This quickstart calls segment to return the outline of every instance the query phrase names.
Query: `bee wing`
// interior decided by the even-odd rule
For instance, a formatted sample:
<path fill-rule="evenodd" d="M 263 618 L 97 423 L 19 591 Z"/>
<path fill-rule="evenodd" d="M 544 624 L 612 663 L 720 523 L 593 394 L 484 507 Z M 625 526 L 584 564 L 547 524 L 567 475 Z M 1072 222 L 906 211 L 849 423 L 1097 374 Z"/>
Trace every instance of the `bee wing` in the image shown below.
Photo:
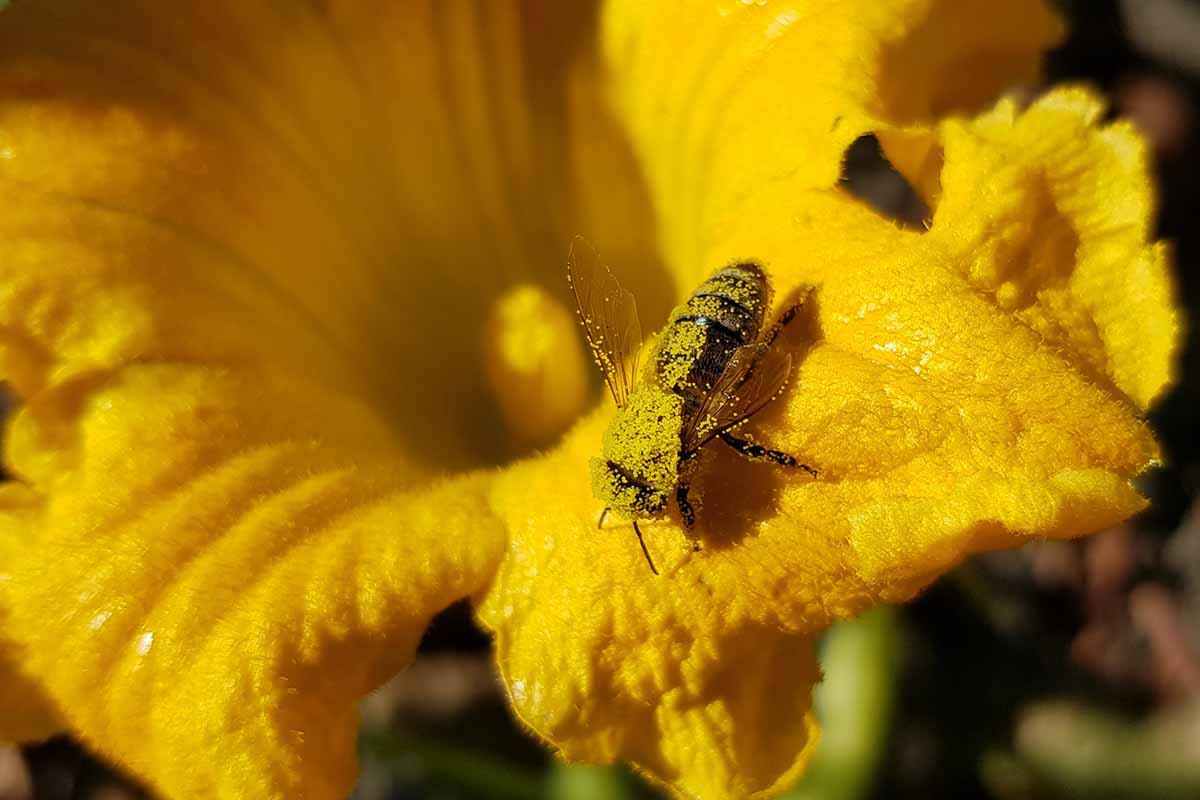
<path fill-rule="evenodd" d="M 602 368 L 606 382 L 618 407 L 625 407 L 636 378 L 639 354 L 642 344 L 642 331 L 634 295 L 623 289 L 615 277 L 601 261 L 595 250 L 580 236 L 572 241 L 568 266 L 568 277 L 594 358 Z"/>
<path fill-rule="evenodd" d="M 712 388 L 705 396 L 683 435 L 683 453 L 691 454 L 718 435 L 746 421 L 780 393 L 786 383 L 792 360 L 791 356 L 762 343 L 740 347 L 736 350 Z"/>

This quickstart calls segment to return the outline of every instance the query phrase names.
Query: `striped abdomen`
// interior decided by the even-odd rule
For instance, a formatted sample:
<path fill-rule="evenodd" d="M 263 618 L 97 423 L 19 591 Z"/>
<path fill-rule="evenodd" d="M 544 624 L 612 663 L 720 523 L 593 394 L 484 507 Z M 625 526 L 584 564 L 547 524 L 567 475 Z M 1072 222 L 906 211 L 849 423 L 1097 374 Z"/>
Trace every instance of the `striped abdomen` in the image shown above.
<path fill-rule="evenodd" d="M 761 267 L 757 263 L 749 262 L 724 267 L 716 272 L 682 305 L 673 310 L 658 349 L 656 367 L 662 385 L 685 399 L 685 409 L 697 405 L 724 370 L 736 349 L 758 340 L 771 299 L 769 284 Z"/>

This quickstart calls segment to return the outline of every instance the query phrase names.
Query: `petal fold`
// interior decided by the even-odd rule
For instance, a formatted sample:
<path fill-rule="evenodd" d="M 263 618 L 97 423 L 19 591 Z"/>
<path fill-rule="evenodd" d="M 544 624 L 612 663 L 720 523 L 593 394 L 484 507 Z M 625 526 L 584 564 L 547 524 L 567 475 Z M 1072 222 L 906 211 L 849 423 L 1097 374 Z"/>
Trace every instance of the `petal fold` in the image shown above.
<path fill-rule="evenodd" d="M 41 382 L 141 357 L 219 362 L 252 356 L 313 376 L 389 411 L 408 448 L 441 468 L 458 470 L 505 460 L 514 452 L 497 405 L 445 403 L 444 396 L 489 396 L 482 340 L 493 304 L 507 291 L 530 283 L 561 297 L 565 254 L 573 235 L 609 235 L 643 254 L 652 250 L 652 219 L 633 160 L 585 65 L 594 64 L 594 22 L 589 14 L 533 2 L 493 8 L 458 0 L 385 6 L 354 0 L 299 5 L 212 0 L 173 9 L 145 0 L 114 0 L 102 9 L 80 0 L 12 4 L 0 17 L 0 181 L 7 201 L 1 225 L 0 292 L 12 302 L 0 315 L 0 367 L 25 396 Z M 648 300 L 667 295 L 662 273 L 650 268 L 630 282 Z"/>
<path fill-rule="evenodd" d="M 11 743 L 31 742 L 44 740 L 65 729 L 65 724 L 54 708 L 53 703 L 36 680 L 24 674 L 20 667 L 19 647 L 11 641 L 0 642 L 0 709 L 4 709 L 0 721 L 0 742 Z M 0 625 L 4 625 L 4 617 L 0 616 Z"/>
<path fill-rule="evenodd" d="M 0 505 L 0 669 L 23 696 L 4 696 L 5 735 L 23 739 L 66 726 L 167 797 L 345 797 L 354 774 L 353 701 L 404 664 L 430 614 L 487 583 L 503 549 L 504 532 L 487 513 L 485 477 L 435 480 L 440 472 L 498 459 L 505 450 L 498 414 L 444 398 L 487 395 L 480 342 L 490 306 L 505 286 L 527 281 L 560 284 L 568 232 L 545 233 L 572 216 L 560 188 L 576 157 L 564 140 L 568 67 L 576 53 L 523 16 L 490 13 L 470 4 L 265 3 L 208 2 L 165 9 L 152 1 L 56 2 L 15 4 L 0 14 L 0 179 L 7 211 L 0 219 L 0 374 L 22 403 L 5 436 L 5 458 L 21 502 Z M 521 49 L 529 39 L 556 47 Z"/>
<path fill-rule="evenodd" d="M 740 762 L 729 770 L 749 783 L 712 778 L 704 744 L 680 748 L 696 757 L 679 763 L 666 731 L 700 730 L 685 706 L 671 705 L 671 698 L 711 697 L 712 713 L 730 713 L 738 685 L 716 679 L 726 661 L 751 664 L 750 651 L 783 648 L 880 602 L 906 600 L 969 554 L 1043 537 L 1075 537 L 1121 521 L 1145 505 L 1130 483 L 1157 455 L 1156 444 L 1134 407 L 971 287 L 938 237 L 893 228 L 856 201 L 836 191 L 809 196 L 781 187 L 762 195 L 763 208 L 748 208 L 745 227 L 719 242 L 705 262 L 711 269 L 748 254 L 765 262 L 784 298 L 800 284 L 816 285 L 809 313 L 784 335 L 780 347 L 792 350 L 799 365 L 786 391 L 745 428 L 757 440 L 795 455 L 821 472 L 817 480 L 745 461 L 718 443 L 708 448 L 691 492 L 701 500 L 696 531 L 703 546 L 695 553 L 676 519 L 643 522 L 642 529 L 661 576 L 649 573 L 630 526 L 611 522 L 598 530 L 601 504 L 591 496 L 586 461 L 598 452 L 608 415 L 602 410 L 572 432 L 559 450 L 510 470 L 493 488 L 492 503 L 511 534 L 506 562 L 479 609 L 482 621 L 496 632 L 497 657 L 514 705 L 526 723 L 570 757 L 604 761 L 625 757 L 686 796 L 736 797 L 783 787 L 793 762 L 772 759 L 769 770 Z M 798 709 L 784 729 L 802 761 L 810 737 Z M 810 678 L 772 692 L 778 704 L 808 703 Z M 748 646 L 738 638 L 769 630 L 776 639 Z M 727 729 L 752 737 L 732 720 Z"/>
<path fill-rule="evenodd" d="M 691 489 L 700 500 L 697 553 L 673 517 L 641 526 L 662 576 L 650 575 L 628 525 L 596 526 L 601 509 L 589 492 L 585 463 L 598 452 L 607 416 L 602 411 L 579 426 L 558 450 L 514 469 L 495 484 L 491 501 L 511 533 L 506 561 L 478 610 L 496 634 L 497 657 L 514 705 L 526 723 L 570 758 L 629 759 L 682 796 L 726 797 L 777 793 L 805 760 L 815 734 L 808 705 L 815 670 L 799 668 L 781 683 L 771 670 L 779 661 L 802 664 L 809 636 L 880 602 L 908 599 L 969 554 L 1039 538 L 1080 536 L 1127 518 L 1146 504 L 1131 481 L 1158 457 L 1133 382 L 1099 381 L 1088 362 L 979 288 L 969 276 L 972 260 L 1021 275 L 1032 270 L 1021 248 L 989 248 L 974 223 L 994 210 L 982 200 L 974 217 L 936 219 L 931 233 L 902 230 L 836 187 L 845 145 L 871 131 L 934 174 L 915 176 L 921 189 L 943 183 L 934 147 L 907 133 L 933 127 L 941 114 L 978 112 L 1001 88 L 1035 76 L 1040 52 L 1062 36 L 1061 24 L 1044 3 L 679 3 L 611 3 L 604 18 L 605 54 L 613 69 L 613 96 L 650 183 L 668 264 L 682 296 L 713 270 L 741 258 L 765 263 L 781 306 L 806 287 L 815 287 L 810 304 L 779 345 L 794 352 L 794 375 L 786 391 L 745 428 L 757 440 L 795 455 L 821 472 L 817 480 L 746 462 L 718 445 L 708 449 Z M 761 742 L 761 762 L 723 745 L 733 780 L 714 764 L 710 743 L 755 717 L 738 692 L 768 685 L 789 722 L 777 721 L 792 760 Z M 1055 269 L 1069 269 L 1076 254 L 1052 229 L 1025 231 Z M 1108 181 L 1094 162 L 1081 164 L 1073 197 L 1080 202 Z M 1035 195 L 998 197 L 997 208 L 1019 210 L 1030 223 L 1040 220 Z M 1096 268 L 1094 280 L 1122 287 L 1128 262 L 1112 258 Z M 740 684 L 718 678 L 727 660 L 751 664 Z M 1105 246 L 1108 228 L 1083 229 L 1078 248 Z M 1172 314 L 1166 293 L 1149 298 L 1157 315 Z M 768 666 L 747 655 L 758 648 L 778 655 Z M 1082 320 L 1064 316 L 1060 323 L 1075 337 Z M 1147 165 L 1133 158 L 1130 172 L 1144 182 Z M 698 717 L 687 704 L 698 697 L 709 703 Z M 1149 358 L 1160 368 L 1164 348 Z M 1104 357 L 1117 346 L 1101 340 Z"/>
<path fill-rule="evenodd" d="M 1178 349 L 1180 322 L 1172 302 L 1174 296 L 1167 245 L 1150 240 L 1156 205 L 1146 144 L 1129 121 L 1100 125 L 1104 103 L 1090 89 L 1056 88 L 1022 112 L 1009 100 L 979 118 L 948 120 L 930 136 L 936 143 L 929 164 L 942 164 L 931 201 L 936 205 L 930 234 L 945 241 L 974 288 L 987 294 L 1005 312 L 1013 315 L 1099 380 L 1113 383 L 1144 410 L 1170 382 Z"/>
<path fill-rule="evenodd" d="M 942 237 L 891 228 L 856 201 L 835 193 L 803 199 L 782 189 L 761 199 L 777 216 L 751 212 L 743 229 L 719 244 L 707 261 L 714 266 L 728 260 L 727 253 L 754 253 L 768 264 L 781 287 L 815 284 L 815 313 L 796 345 L 802 361 L 787 392 L 761 418 L 762 437 L 819 469 L 820 481 L 782 480 L 770 496 L 774 516 L 745 549 L 764 548 L 765 583 L 779 593 L 783 623 L 806 626 L 859 610 L 880 599 L 903 600 L 970 553 L 1018 543 L 1034 536 L 1080 536 L 1124 519 L 1145 505 L 1130 481 L 1158 457 L 1158 448 L 1135 405 L 1025 323 L 976 290 L 960 269 L 962 256 Z M 829 563 L 813 563 L 825 551 L 833 558 Z"/>
<path fill-rule="evenodd" d="M 629 525 L 613 524 L 597 530 L 598 504 L 590 498 L 590 486 L 579 470 L 580 458 L 596 444 L 601 417 L 594 416 L 573 433 L 560 451 L 511 469 L 493 486 L 492 501 L 513 535 L 507 559 L 477 610 L 482 622 L 495 632 L 497 659 L 517 715 L 539 735 L 558 747 L 565 759 L 604 763 L 624 759 L 680 797 L 727 798 L 773 796 L 799 776 L 817 741 L 817 726 L 811 711 L 811 688 L 820 679 L 811 639 L 746 620 L 747 598 L 737 602 L 729 586 L 704 572 L 705 556 L 690 561 L 690 546 L 672 523 L 647 523 L 646 538 L 664 574 L 659 580 L 649 572 Z M 725 598 L 735 603 L 728 614 L 721 604 Z"/>
<path fill-rule="evenodd" d="M 6 561 L 0 604 L 6 611 L 5 636 L 21 647 L 16 656 L 62 710 L 63 721 L 92 745 L 169 797 L 344 798 L 355 780 L 355 701 L 407 663 L 431 615 L 487 583 L 500 556 L 504 533 L 484 515 L 483 476 L 418 489 L 375 417 L 361 406 L 288 376 L 177 364 L 145 364 L 49 390 L 30 397 L 12 424 L 9 457 L 15 474 L 43 494 L 34 514 L 24 510 L 20 526 L 4 524 Z M 184 752 L 204 759 L 199 768 Z"/>
<path fill-rule="evenodd" d="M 837 183 L 846 146 L 864 133 L 927 120 L 952 111 L 975 111 L 991 101 L 999 90 L 1036 75 L 1041 53 L 1062 38 L 1063 25 L 1045 1 L 1029 0 L 999 4 L 980 0 L 904 0 L 900 2 L 803 0 L 759 4 L 733 0 L 680 0 L 652 4 L 618 1 L 606 3 L 603 32 L 606 57 L 612 68 L 614 101 L 625 122 L 648 180 L 663 234 L 661 243 L 683 291 L 702 280 L 699 263 L 716 227 L 741 214 L 747 198 L 774 181 L 785 180 L 795 189 L 826 188 Z"/>

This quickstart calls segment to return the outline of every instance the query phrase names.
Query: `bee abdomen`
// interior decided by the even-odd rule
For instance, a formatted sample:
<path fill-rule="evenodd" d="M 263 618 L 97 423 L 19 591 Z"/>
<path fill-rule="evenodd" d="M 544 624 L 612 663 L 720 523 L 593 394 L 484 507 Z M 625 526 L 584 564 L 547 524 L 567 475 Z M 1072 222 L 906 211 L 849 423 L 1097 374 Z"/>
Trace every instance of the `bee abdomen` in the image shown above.
<path fill-rule="evenodd" d="M 693 401 L 703 396 L 722 373 L 736 349 L 758 339 L 770 298 L 769 284 L 761 267 L 751 262 L 731 265 L 717 271 L 683 304 L 673 311 L 659 347 L 656 366 L 662 384 L 675 393 Z"/>

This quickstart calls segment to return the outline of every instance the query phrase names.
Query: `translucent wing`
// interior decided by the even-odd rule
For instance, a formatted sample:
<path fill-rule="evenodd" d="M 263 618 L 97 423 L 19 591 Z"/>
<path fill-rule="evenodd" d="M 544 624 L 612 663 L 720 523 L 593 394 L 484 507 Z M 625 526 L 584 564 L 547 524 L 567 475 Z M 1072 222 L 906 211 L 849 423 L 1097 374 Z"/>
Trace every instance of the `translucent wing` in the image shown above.
<path fill-rule="evenodd" d="M 738 348 L 710 390 L 704 397 L 683 433 L 683 453 L 693 453 L 713 438 L 750 418 L 781 392 L 786 383 L 791 367 L 791 355 L 771 349 L 768 345 L 759 343 Z"/>
<path fill-rule="evenodd" d="M 579 236 L 572 242 L 568 267 L 568 277 L 593 355 L 603 370 L 606 382 L 618 407 L 626 405 L 636 377 L 638 356 L 642 345 L 642 332 L 634 296 L 623 289 L 592 247 Z"/>

